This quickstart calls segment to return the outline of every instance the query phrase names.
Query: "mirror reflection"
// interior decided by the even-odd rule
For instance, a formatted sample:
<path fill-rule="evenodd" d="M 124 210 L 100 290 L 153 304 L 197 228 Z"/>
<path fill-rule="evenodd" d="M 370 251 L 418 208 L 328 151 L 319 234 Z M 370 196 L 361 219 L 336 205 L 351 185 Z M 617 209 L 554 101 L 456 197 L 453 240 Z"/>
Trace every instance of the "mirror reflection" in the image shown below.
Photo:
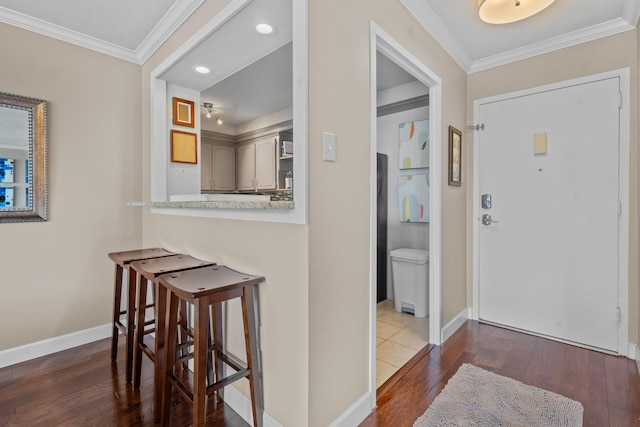
<path fill-rule="evenodd" d="M 46 221 L 46 169 L 45 165 L 46 135 L 46 101 L 23 97 L 4 93 L 0 93 L 0 222 Z"/>

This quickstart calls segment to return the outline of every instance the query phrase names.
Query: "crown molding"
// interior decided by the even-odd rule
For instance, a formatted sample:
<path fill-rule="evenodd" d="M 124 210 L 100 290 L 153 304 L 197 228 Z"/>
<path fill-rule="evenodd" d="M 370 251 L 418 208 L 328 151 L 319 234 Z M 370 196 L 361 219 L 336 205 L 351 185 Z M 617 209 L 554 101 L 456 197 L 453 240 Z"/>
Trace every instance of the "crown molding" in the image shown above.
<path fill-rule="evenodd" d="M 131 62 L 138 63 L 138 55 L 132 50 L 71 30 L 62 27 L 0 6 L 0 22 L 14 26 L 46 36 L 76 45 Z"/>
<path fill-rule="evenodd" d="M 206 0 L 192 0 L 188 1 L 176 1 L 173 5 L 151 31 L 135 51 L 138 59 L 138 64 L 144 64 L 164 43 L 204 2 Z"/>
<path fill-rule="evenodd" d="M 474 60 L 426 1 L 412 0 L 400 0 L 403 5 L 452 58 L 461 67 L 468 73 L 473 73 L 539 55 L 630 30 L 635 29 L 640 19 L 640 0 L 625 0 L 621 17 L 613 20 L 525 46 L 480 59 Z"/>
<path fill-rule="evenodd" d="M 632 26 L 636 28 L 640 19 L 640 0 L 625 0 L 623 7 L 622 18 L 628 22 Z"/>
<path fill-rule="evenodd" d="M 462 69 L 468 72 L 473 62 L 471 57 L 453 34 L 426 1 L 412 0 L 400 0 L 403 5 L 426 30 L 454 60 Z"/>
<path fill-rule="evenodd" d="M 199 8 L 205 0 L 182 0 L 176 2 L 167 12 L 135 50 L 130 49 L 71 30 L 52 23 L 17 12 L 0 6 L 0 22 L 1 22 L 56 39 L 101 53 L 141 65 L 145 63 L 193 12 Z"/>
<path fill-rule="evenodd" d="M 429 94 L 429 88 L 423 83 L 419 81 L 415 81 L 377 92 L 377 108 L 389 104 L 396 103 L 396 102 L 414 98 L 418 96 L 427 95 Z"/>
<path fill-rule="evenodd" d="M 525 59 L 546 53 L 573 46 L 590 41 L 635 29 L 635 25 L 630 24 L 626 19 L 620 18 L 548 39 L 541 42 L 532 44 L 474 61 L 468 72 L 472 73 L 484 70 Z M 637 17 L 637 11 L 633 12 Z"/>
<path fill-rule="evenodd" d="M 377 107 L 377 118 L 382 117 L 388 115 L 406 111 L 429 106 L 429 94 L 391 103 Z"/>

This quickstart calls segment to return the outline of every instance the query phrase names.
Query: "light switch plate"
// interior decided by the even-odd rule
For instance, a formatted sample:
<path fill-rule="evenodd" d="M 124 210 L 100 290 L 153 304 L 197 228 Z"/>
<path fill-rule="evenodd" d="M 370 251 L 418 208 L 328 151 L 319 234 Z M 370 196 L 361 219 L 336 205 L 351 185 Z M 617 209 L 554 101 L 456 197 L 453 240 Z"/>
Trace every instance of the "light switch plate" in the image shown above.
<path fill-rule="evenodd" d="M 331 133 L 323 132 L 323 161 L 329 161 L 336 162 L 336 135 Z"/>
<path fill-rule="evenodd" d="M 540 155 L 547 154 L 547 134 L 545 131 L 544 133 L 540 133 L 534 134 L 534 155 Z"/>

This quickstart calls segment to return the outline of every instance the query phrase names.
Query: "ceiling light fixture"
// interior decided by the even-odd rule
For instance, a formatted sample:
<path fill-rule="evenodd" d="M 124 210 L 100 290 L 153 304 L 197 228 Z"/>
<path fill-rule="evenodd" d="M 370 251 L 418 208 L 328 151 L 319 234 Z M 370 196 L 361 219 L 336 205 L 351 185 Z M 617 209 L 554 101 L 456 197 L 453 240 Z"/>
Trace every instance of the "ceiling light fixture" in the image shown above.
<path fill-rule="evenodd" d="M 268 35 L 266 34 L 271 34 L 275 31 L 274 27 L 268 24 L 264 23 L 260 23 L 255 26 L 255 28 L 258 33 Z"/>
<path fill-rule="evenodd" d="M 201 74 L 208 74 L 212 71 L 207 67 L 203 66 L 197 66 L 193 69 L 195 69 L 195 71 Z"/>
<path fill-rule="evenodd" d="M 483 21 L 492 24 L 502 24 L 514 22 L 522 20 L 532 16 L 540 12 L 552 4 L 556 0 L 478 0 L 479 16 Z"/>
<path fill-rule="evenodd" d="M 206 117 L 211 119 L 213 110 L 212 111 L 213 105 L 213 104 L 206 102 L 204 104 L 203 102 L 203 107 L 207 109 Z"/>
<path fill-rule="evenodd" d="M 212 118 L 212 117 L 215 112 L 216 117 L 216 121 L 218 125 L 222 125 L 223 121 L 220 117 L 220 113 L 217 111 L 213 109 L 213 104 L 208 102 L 205 102 L 201 105 L 207 110 L 206 117 L 208 118 Z"/>

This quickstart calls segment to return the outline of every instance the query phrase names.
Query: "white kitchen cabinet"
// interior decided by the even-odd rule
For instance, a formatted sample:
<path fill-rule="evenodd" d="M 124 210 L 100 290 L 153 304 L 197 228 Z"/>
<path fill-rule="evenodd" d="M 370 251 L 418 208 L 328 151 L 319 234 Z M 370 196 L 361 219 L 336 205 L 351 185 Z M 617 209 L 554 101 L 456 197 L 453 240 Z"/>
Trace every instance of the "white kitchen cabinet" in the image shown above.
<path fill-rule="evenodd" d="M 277 166 L 276 149 L 277 142 L 276 138 L 269 136 L 252 142 L 241 145 L 237 150 L 237 190 L 244 191 L 272 190 L 277 188 L 277 177 L 276 170 Z"/>
<path fill-rule="evenodd" d="M 236 154 L 237 168 L 237 190 L 242 191 L 255 190 L 255 148 L 254 144 L 249 144 L 238 147 Z"/>
<path fill-rule="evenodd" d="M 255 171 L 256 183 L 257 190 L 275 189 L 277 185 L 276 178 L 276 140 L 273 138 L 267 138 L 266 140 L 255 142 L 256 162 Z"/>
<path fill-rule="evenodd" d="M 201 155 L 202 159 L 201 168 L 201 190 L 232 191 L 236 190 L 236 151 L 234 147 L 206 143 L 202 143 L 201 148 Z"/>

